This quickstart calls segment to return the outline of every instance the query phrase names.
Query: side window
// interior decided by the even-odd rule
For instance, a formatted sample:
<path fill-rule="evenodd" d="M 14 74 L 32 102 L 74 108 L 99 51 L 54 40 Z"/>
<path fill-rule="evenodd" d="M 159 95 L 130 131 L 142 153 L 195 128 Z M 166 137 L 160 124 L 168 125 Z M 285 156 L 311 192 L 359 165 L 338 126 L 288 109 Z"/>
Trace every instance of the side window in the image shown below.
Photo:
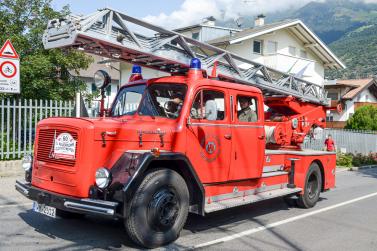
<path fill-rule="evenodd" d="M 220 120 L 224 120 L 225 116 L 225 106 L 224 93 L 218 91 L 208 90 L 201 90 L 196 94 L 191 110 L 190 114 L 191 118 L 196 119 L 210 120 L 213 121 Z"/>
<path fill-rule="evenodd" d="M 237 98 L 237 118 L 239 122 L 254 122 L 258 121 L 258 114 L 257 99 L 252 97 L 238 95 Z"/>

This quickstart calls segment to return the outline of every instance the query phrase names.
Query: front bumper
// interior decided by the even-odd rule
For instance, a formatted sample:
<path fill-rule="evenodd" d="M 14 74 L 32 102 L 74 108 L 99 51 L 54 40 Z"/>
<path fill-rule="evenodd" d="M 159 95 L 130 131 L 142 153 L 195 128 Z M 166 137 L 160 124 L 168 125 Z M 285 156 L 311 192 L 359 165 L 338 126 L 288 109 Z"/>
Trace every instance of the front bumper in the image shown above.
<path fill-rule="evenodd" d="M 33 186 L 29 183 L 25 183 L 17 180 L 15 186 L 16 190 L 28 198 L 42 204 L 66 211 L 74 212 L 78 213 L 99 215 L 112 217 L 117 219 L 120 215 L 117 214 L 117 210 L 119 203 L 115 202 L 93 199 L 88 198 L 80 199 L 59 194 L 47 191 L 37 188 Z"/>

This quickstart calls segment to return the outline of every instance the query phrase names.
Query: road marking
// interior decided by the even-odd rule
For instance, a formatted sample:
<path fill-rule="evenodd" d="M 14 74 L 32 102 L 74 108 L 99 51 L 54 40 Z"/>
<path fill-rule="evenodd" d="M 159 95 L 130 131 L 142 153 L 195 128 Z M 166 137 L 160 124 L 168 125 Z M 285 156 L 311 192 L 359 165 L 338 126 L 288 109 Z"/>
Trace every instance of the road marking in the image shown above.
<path fill-rule="evenodd" d="M 12 204 L 4 205 L 0 205 L 0 209 L 5 208 L 17 207 L 22 206 L 26 206 L 31 205 L 33 204 L 29 202 L 27 203 Z"/>
<path fill-rule="evenodd" d="M 283 220 L 265 225 L 238 233 L 221 238 L 193 246 L 191 249 L 201 248 L 212 245 L 226 242 L 246 236 L 259 232 L 272 228 L 302 219 L 331 210 L 369 198 L 377 196 L 377 192 L 370 194 L 353 199 L 337 204 L 327 207 L 310 212 Z"/>

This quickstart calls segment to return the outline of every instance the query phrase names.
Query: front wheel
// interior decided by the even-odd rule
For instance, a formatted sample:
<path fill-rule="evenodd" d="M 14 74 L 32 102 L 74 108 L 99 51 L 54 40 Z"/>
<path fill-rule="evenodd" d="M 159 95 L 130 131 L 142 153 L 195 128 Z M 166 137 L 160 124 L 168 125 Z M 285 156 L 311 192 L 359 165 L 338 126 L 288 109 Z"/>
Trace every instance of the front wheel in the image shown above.
<path fill-rule="evenodd" d="M 125 217 L 125 226 L 129 236 L 136 243 L 141 246 L 148 248 L 153 248 L 168 244 L 174 241 L 178 238 L 187 218 L 189 205 L 189 194 L 187 186 L 184 179 L 175 171 L 167 169 L 157 169 L 147 174 L 135 193 L 128 206 Z"/>
<path fill-rule="evenodd" d="M 314 206 L 317 202 L 318 201 L 322 185 L 322 181 L 321 172 L 319 167 L 317 163 L 312 163 L 307 173 L 305 181 L 304 193 L 299 195 L 298 198 L 297 203 L 299 207 L 304 208 L 310 208 Z"/>

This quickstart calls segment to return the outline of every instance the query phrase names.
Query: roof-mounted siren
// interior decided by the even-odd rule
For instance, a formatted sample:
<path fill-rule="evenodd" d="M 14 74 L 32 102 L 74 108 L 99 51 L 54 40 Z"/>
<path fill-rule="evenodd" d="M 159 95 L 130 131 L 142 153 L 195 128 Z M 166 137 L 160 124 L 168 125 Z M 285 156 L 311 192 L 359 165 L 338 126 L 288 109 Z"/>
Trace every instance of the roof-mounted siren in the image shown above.
<path fill-rule="evenodd" d="M 143 79 L 142 74 L 142 70 L 140 66 L 138 65 L 134 65 L 132 66 L 132 70 L 129 80 L 129 82 L 132 82 L 136 81 L 141 80 Z"/>
<path fill-rule="evenodd" d="M 191 78 L 197 79 L 199 78 L 203 78 L 203 75 L 201 67 L 201 61 L 197 58 L 192 58 L 190 62 L 190 68 L 188 72 L 188 77 Z"/>

